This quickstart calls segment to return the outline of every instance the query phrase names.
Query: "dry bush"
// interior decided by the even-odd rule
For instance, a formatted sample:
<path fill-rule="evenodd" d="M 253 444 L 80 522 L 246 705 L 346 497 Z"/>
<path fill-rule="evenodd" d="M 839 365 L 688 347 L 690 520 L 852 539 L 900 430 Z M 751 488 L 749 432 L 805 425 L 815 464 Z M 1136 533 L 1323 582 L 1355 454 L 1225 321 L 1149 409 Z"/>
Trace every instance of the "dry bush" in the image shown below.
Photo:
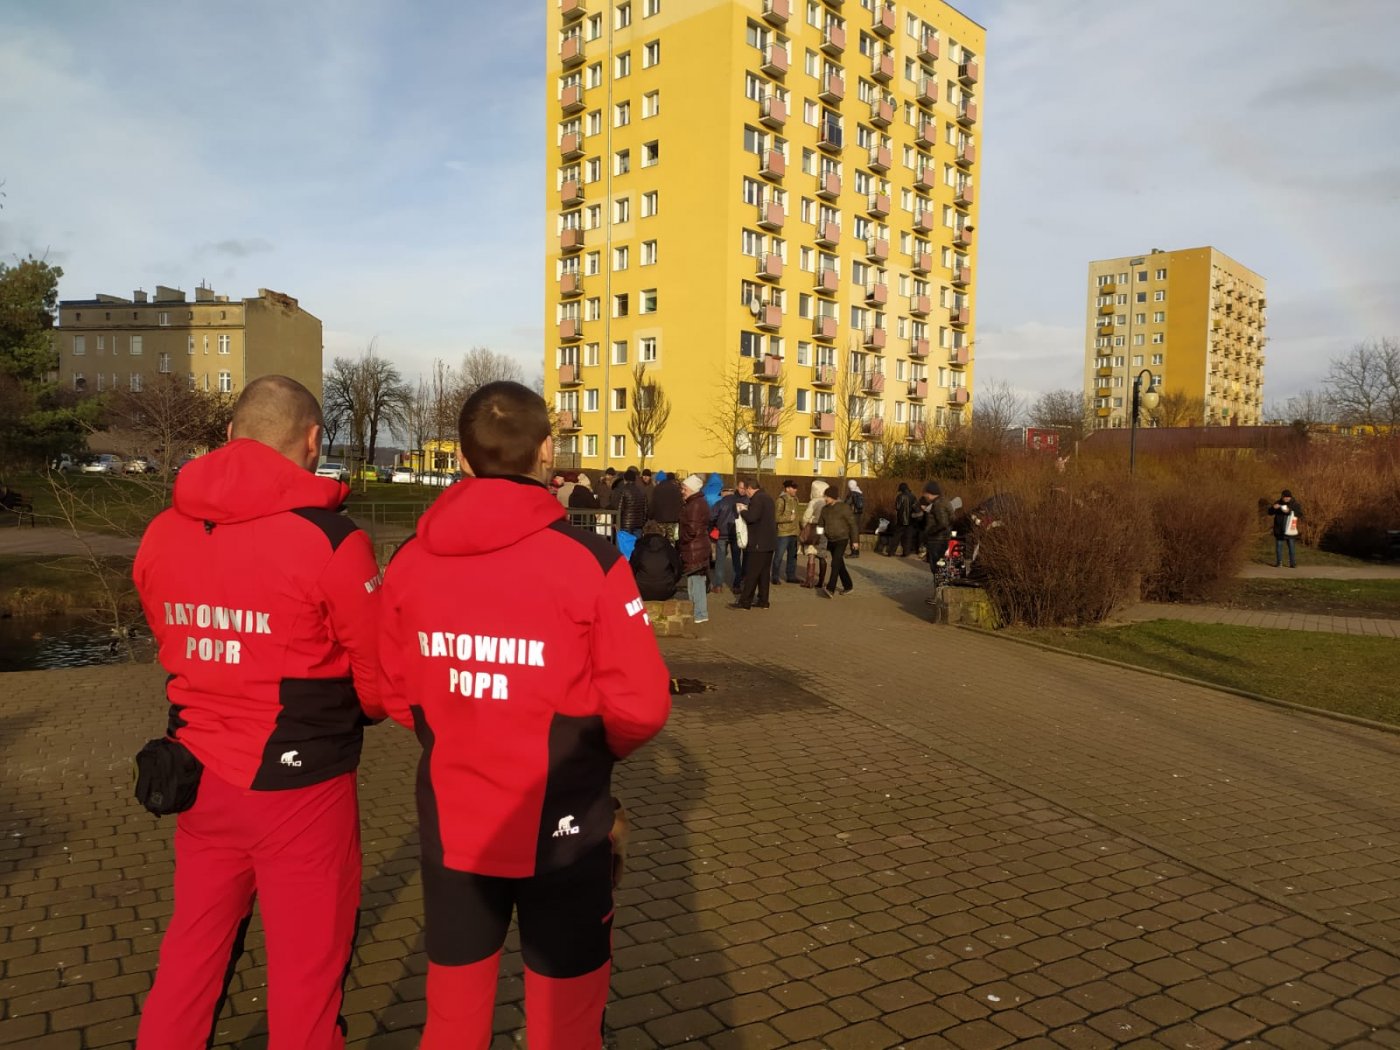
<path fill-rule="evenodd" d="M 1336 552 L 1369 557 L 1384 552 L 1386 529 L 1400 528 L 1400 443 L 1396 439 L 1333 437 L 1313 440 L 1296 455 L 1278 463 L 1284 483 L 1299 500 L 1304 512 L 1301 540 L 1308 546 L 1324 546 Z"/>
<path fill-rule="evenodd" d="M 1144 578 L 1144 597 L 1158 602 L 1203 601 L 1219 597 L 1241 570 L 1256 530 L 1257 512 L 1253 503 L 1241 493 L 1249 492 L 1234 479 L 1221 473 L 1199 472 L 1194 478 L 1178 477 L 1151 481 L 1144 486 L 1144 497 L 1150 509 L 1157 557 L 1155 567 Z"/>
<path fill-rule="evenodd" d="M 983 534 L 980 557 L 988 574 L 987 590 L 1004 623 L 1036 627 L 1081 626 L 1101 622 L 1116 609 L 1138 599 L 1141 578 L 1155 566 L 1151 522 L 1145 502 L 1129 484 L 1084 483 L 1074 478 L 1045 475 L 1002 486 L 1002 491 L 1017 498 L 1018 510 L 1006 523 Z"/>

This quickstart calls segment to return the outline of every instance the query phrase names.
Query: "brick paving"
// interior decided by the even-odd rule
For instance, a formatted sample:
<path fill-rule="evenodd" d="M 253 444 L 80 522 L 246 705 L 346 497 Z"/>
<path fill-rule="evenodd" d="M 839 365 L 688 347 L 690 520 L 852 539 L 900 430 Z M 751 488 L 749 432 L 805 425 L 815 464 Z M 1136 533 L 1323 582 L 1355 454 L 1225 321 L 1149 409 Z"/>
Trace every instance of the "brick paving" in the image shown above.
<path fill-rule="evenodd" d="M 720 1048 L 1400 1046 L 1400 737 L 922 623 L 925 573 L 860 559 L 857 595 L 826 602 L 799 588 L 779 587 L 767 613 L 718 610 L 700 640 L 665 643 L 674 672 L 712 682 L 714 692 L 678 699 L 672 726 L 620 769 L 617 785 L 636 826 L 628 879 L 620 894 L 610 1040 L 618 1049 L 686 1045 Z M 0 1046 L 62 1048 L 128 1046 L 170 905 L 169 824 L 144 815 L 129 798 L 128 757 L 162 722 L 158 668 L 126 667 L 6 675 L 0 691 Z M 345 1004 L 352 1046 L 385 1050 L 416 1045 L 425 992 L 411 786 L 418 747 L 407 733 L 383 726 L 369 734 L 364 765 L 365 918 Z M 262 1047 L 265 957 L 255 929 L 216 1045 Z M 517 1046 L 521 991 L 518 956 L 507 956 L 495 1046 Z"/>
<path fill-rule="evenodd" d="M 1131 606 L 1115 616 L 1116 620 L 1128 623 L 1165 619 L 1197 623 L 1342 634 L 1400 639 L 1400 620 L 1379 618 L 1334 616 L 1295 612 L 1242 609 L 1208 605 L 1189 605 L 1143 602 Z"/>

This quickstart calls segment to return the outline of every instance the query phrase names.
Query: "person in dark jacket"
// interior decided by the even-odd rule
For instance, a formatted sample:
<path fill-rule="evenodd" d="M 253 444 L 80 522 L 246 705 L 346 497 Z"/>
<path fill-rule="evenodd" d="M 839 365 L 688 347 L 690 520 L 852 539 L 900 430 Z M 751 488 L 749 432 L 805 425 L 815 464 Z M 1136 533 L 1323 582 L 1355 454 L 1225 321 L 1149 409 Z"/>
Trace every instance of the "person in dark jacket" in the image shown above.
<path fill-rule="evenodd" d="M 609 467 L 603 473 L 600 479 L 597 493 L 599 508 L 604 509 L 611 509 L 613 505 L 614 489 L 618 479 L 614 468 Z"/>
<path fill-rule="evenodd" d="M 907 483 L 900 481 L 895 501 L 893 518 L 880 542 L 877 542 L 877 553 L 883 544 L 884 556 L 894 556 L 897 547 L 901 557 L 905 556 L 911 551 L 917 548 L 917 537 L 911 534 L 913 513 L 916 501 Z"/>
<path fill-rule="evenodd" d="M 666 601 L 674 598 L 682 575 L 682 561 L 675 544 L 666 536 L 664 526 L 657 522 L 650 521 L 644 526 L 642 538 L 638 542 L 629 561 L 642 598 L 648 601 Z"/>
<path fill-rule="evenodd" d="M 850 557 L 855 558 L 859 556 L 859 546 L 858 542 L 861 528 L 864 522 L 865 498 L 863 493 L 855 479 L 849 479 L 847 483 L 848 491 L 844 501 L 851 507 L 856 523 L 856 527 L 853 545 L 849 548 Z"/>
<path fill-rule="evenodd" d="M 697 475 L 690 475 L 680 485 L 684 497 L 679 524 L 679 551 L 689 599 L 694 605 L 694 622 L 699 624 L 708 620 L 708 594 L 711 553 L 711 542 L 709 537 L 710 511 L 703 492 L 704 481 Z"/>
<path fill-rule="evenodd" d="M 612 503 L 612 507 L 617 513 L 617 528 L 639 538 L 647 519 L 646 498 L 638 483 L 638 473 L 635 468 L 628 468 L 621 482 L 614 486 Z"/>
<path fill-rule="evenodd" d="M 667 474 L 665 478 L 654 485 L 650 497 L 650 518 L 666 527 L 668 537 L 674 540 L 677 536 L 683 501 L 680 484 L 674 474 Z"/>
<path fill-rule="evenodd" d="M 741 551 L 737 543 L 735 522 L 738 512 L 738 498 L 732 487 L 723 486 L 720 498 L 711 511 L 710 525 L 716 536 L 716 549 L 712 588 L 716 592 L 720 592 L 726 587 L 733 587 L 736 592 L 740 582 L 741 566 Z"/>
<path fill-rule="evenodd" d="M 1290 490 L 1284 489 L 1279 499 L 1270 508 L 1269 512 L 1273 518 L 1273 531 L 1276 547 L 1275 567 L 1281 567 L 1284 550 L 1286 545 L 1290 568 L 1296 568 L 1296 542 L 1304 515 L 1301 505 L 1293 496 Z"/>
<path fill-rule="evenodd" d="M 854 586 L 845 562 L 845 553 L 848 547 L 858 550 L 859 536 L 859 524 L 849 500 L 840 503 L 835 492 L 827 490 L 823 497 L 825 504 L 820 520 L 831 561 L 830 574 L 825 588 L 818 592 L 829 598 L 835 596 L 838 580 L 841 585 L 843 594 L 849 593 Z"/>
<path fill-rule="evenodd" d="M 924 487 L 924 495 L 921 502 L 924 509 L 925 521 L 923 540 L 926 550 L 926 557 L 932 572 L 936 574 L 938 561 L 945 555 L 952 531 L 951 514 L 947 501 L 943 498 L 940 485 L 935 481 L 928 481 Z"/>
<path fill-rule="evenodd" d="M 756 479 L 748 478 L 739 482 L 739 512 L 747 526 L 748 536 L 746 564 L 743 583 L 737 602 L 731 603 L 731 607 L 744 609 L 769 607 L 770 575 L 773 557 L 777 544 L 777 527 L 774 501 L 758 485 Z"/>
<path fill-rule="evenodd" d="M 593 493 L 589 476 L 581 473 L 573 489 L 570 494 L 568 506 L 572 509 L 597 509 L 599 505 L 598 497 Z"/>

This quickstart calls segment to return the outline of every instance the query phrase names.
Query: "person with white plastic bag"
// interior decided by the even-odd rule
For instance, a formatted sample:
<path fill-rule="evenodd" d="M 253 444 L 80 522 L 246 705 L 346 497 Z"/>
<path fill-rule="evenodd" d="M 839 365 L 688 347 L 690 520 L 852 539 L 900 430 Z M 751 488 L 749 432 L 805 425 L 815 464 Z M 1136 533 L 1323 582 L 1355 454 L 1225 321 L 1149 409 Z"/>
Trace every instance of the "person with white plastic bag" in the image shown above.
<path fill-rule="evenodd" d="M 1296 542 L 1300 532 L 1300 524 L 1304 517 L 1301 505 L 1293 496 L 1290 490 L 1285 489 L 1278 500 L 1271 506 L 1269 512 L 1273 518 L 1273 531 L 1276 549 L 1275 567 L 1281 567 L 1285 545 L 1287 549 L 1289 568 L 1296 568 Z"/>

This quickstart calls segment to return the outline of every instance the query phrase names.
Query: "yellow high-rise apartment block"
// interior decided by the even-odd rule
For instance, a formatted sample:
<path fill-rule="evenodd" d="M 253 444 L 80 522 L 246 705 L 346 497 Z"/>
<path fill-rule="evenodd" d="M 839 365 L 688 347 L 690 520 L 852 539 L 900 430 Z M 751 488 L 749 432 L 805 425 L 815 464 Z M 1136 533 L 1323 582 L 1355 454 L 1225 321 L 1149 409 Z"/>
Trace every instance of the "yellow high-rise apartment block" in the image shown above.
<path fill-rule="evenodd" d="M 284 374 L 304 384 L 320 400 L 322 385 L 322 323 L 289 295 L 262 288 L 255 297 L 233 300 L 206 287 L 197 287 L 193 303 L 182 290 L 157 285 L 153 296 L 138 289 L 131 298 L 101 294 L 90 300 L 61 300 L 54 337 L 58 352 L 60 384 L 86 394 L 121 388 L 137 391 L 164 374 L 184 378 L 191 389 L 237 393 L 261 374 Z"/>
<path fill-rule="evenodd" d="M 629 429 L 637 363 L 662 386 L 672 405 L 671 419 L 647 458 L 667 469 L 731 469 L 730 431 L 738 438 L 739 466 L 787 473 L 860 473 L 872 457 L 966 418 L 971 395 L 983 29 L 940 0 L 549 0 L 547 117 L 546 388 L 557 411 L 559 461 L 588 468 L 635 464 L 641 451 Z"/>
<path fill-rule="evenodd" d="M 1093 421 L 1099 428 L 1128 426 L 1134 379 L 1149 370 L 1160 393 L 1174 398 L 1179 412 L 1169 422 L 1179 425 L 1254 425 L 1262 421 L 1265 308 L 1265 279 L 1210 246 L 1090 262 L 1089 266 L 1084 391 L 1093 406 Z M 1143 376 L 1143 391 L 1150 380 Z"/>

